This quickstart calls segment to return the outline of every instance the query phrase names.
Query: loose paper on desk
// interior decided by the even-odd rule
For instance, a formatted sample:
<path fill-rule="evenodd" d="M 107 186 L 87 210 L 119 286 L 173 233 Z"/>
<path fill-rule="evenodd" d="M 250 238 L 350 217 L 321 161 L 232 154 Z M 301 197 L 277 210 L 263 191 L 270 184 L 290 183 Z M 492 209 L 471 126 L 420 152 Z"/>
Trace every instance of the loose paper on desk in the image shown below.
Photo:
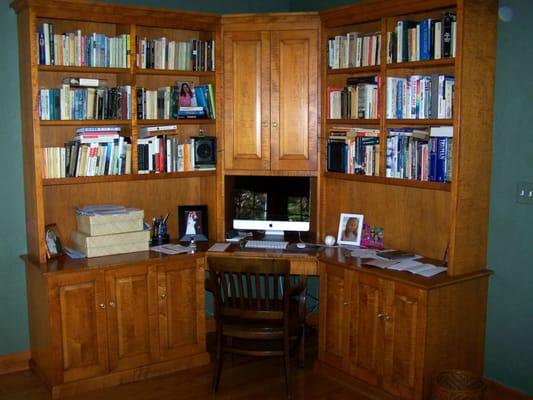
<path fill-rule="evenodd" d="M 376 250 L 374 249 L 369 249 L 359 248 L 351 251 L 350 255 L 353 257 L 364 258 L 376 258 Z"/>
<path fill-rule="evenodd" d="M 390 268 L 399 262 L 395 261 L 378 259 L 373 259 L 373 260 L 365 262 L 365 265 L 368 265 L 384 269 L 392 269 Z"/>
<path fill-rule="evenodd" d="M 231 243 L 215 243 L 215 244 L 211 246 L 208 250 L 208 251 L 219 252 L 223 252 L 229 247 Z"/>
<path fill-rule="evenodd" d="M 187 253 L 192 250 L 190 248 L 177 244 L 166 244 L 162 245 L 156 246 L 150 248 L 150 250 L 161 253 L 166 254 L 172 255 L 176 254 Z"/>

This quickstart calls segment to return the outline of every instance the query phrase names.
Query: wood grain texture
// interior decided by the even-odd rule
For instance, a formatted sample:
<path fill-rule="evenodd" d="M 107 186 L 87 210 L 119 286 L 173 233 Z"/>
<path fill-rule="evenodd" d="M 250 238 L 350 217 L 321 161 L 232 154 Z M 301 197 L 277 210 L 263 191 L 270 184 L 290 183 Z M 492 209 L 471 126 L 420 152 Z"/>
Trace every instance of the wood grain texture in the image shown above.
<path fill-rule="evenodd" d="M 384 243 L 386 247 L 403 249 L 436 259 L 442 259 L 449 239 L 450 216 L 449 211 L 450 193 L 446 192 L 363 182 L 327 179 L 323 186 L 324 195 L 323 200 L 328 205 L 324 211 L 325 217 L 325 224 L 324 233 L 337 236 L 340 213 L 357 213 L 364 214 L 365 221 L 372 225 L 384 228 Z"/>
<path fill-rule="evenodd" d="M 29 367 L 29 361 L 31 357 L 31 353 L 28 351 L 24 351 L 20 352 L 7 354 L 0 356 L 0 375 L 7 374 L 15 372 L 27 370 Z"/>

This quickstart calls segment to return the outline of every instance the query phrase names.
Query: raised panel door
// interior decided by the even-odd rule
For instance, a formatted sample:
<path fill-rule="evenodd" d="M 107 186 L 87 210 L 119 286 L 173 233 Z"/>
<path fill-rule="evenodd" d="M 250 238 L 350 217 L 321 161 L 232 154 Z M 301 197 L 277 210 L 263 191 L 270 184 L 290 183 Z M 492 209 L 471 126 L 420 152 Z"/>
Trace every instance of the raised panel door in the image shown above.
<path fill-rule="evenodd" d="M 81 273 L 63 276 L 52 279 L 50 283 L 50 308 L 53 347 L 62 354 L 60 358 L 62 365 L 57 367 L 62 370 L 64 383 L 96 376 L 106 373 L 108 368 L 106 322 L 105 286 L 103 273 L 97 271 L 91 272 L 85 271 Z"/>
<path fill-rule="evenodd" d="M 204 281 L 203 258 L 185 260 L 171 264 L 159 266 L 157 271 L 160 354 L 161 359 L 167 359 L 176 358 L 205 351 Z"/>
<path fill-rule="evenodd" d="M 374 276 L 360 273 L 353 273 L 353 277 L 351 281 L 351 296 L 349 340 L 349 369 L 350 373 L 367 382 L 375 385 L 378 384 L 383 341 L 383 314 L 381 310 L 381 280 Z"/>
<path fill-rule="evenodd" d="M 384 292 L 385 306 L 384 324 L 385 328 L 385 339 L 383 363 L 383 387 L 389 392 L 401 398 L 408 399 L 421 399 L 423 394 L 422 389 L 424 347 L 426 312 L 426 293 L 418 289 L 397 283 L 386 282 L 386 288 Z"/>
<path fill-rule="evenodd" d="M 346 282 L 345 269 L 324 263 L 320 263 L 320 285 L 321 301 L 319 327 L 320 328 L 319 343 L 319 359 L 337 368 L 344 368 L 346 357 L 346 346 L 349 311 L 346 290 L 347 286 Z"/>
<path fill-rule="evenodd" d="M 311 171 L 317 169 L 318 102 L 318 32 L 314 30 L 297 30 L 293 31 L 272 31 L 271 41 L 271 170 L 292 170 Z"/>
<path fill-rule="evenodd" d="M 148 364 L 153 360 L 153 350 L 157 336 L 157 320 L 151 317 L 156 314 L 156 298 L 157 294 L 155 270 L 151 267 L 143 265 L 133 267 L 123 268 L 106 272 L 106 284 L 107 312 L 109 347 L 109 362 L 111 371 L 128 369 Z"/>
<path fill-rule="evenodd" d="M 229 32 L 224 35 L 224 135 L 225 169 L 248 170 L 270 170 L 270 164 L 270 32 Z"/>

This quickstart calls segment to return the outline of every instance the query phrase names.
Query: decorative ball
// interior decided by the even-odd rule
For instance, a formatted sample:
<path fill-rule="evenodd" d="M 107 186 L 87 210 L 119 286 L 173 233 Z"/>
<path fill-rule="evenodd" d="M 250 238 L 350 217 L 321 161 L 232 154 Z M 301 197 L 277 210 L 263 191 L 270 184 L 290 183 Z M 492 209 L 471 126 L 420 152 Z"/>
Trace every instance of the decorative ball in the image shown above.
<path fill-rule="evenodd" d="M 324 243 L 328 246 L 333 246 L 335 243 L 335 237 L 331 235 L 327 235 L 324 240 Z"/>

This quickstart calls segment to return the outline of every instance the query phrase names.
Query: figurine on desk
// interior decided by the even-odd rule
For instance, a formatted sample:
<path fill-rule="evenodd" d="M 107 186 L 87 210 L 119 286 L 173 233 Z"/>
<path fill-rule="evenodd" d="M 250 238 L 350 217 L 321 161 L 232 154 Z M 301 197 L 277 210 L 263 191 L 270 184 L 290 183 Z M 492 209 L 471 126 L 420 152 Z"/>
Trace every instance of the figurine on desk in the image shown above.
<path fill-rule="evenodd" d="M 169 243 L 169 236 L 167 232 L 167 223 L 169 214 L 167 213 L 165 217 L 157 218 L 154 217 L 152 221 L 153 222 L 152 226 L 151 239 L 151 246 L 155 246 Z"/>

